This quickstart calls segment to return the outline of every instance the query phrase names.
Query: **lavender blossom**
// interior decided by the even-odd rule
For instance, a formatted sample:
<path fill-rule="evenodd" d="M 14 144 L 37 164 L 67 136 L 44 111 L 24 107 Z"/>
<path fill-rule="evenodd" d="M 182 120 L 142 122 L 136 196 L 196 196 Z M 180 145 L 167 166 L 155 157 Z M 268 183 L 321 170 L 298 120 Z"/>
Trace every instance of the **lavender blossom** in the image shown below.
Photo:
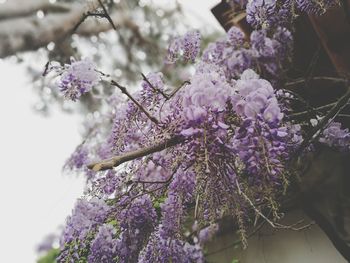
<path fill-rule="evenodd" d="M 193 62 L 196 60 L 195 59 L 199 53 L 200 49 L 201 37 L 199 31 L 189 31 L 191 32 L 187 32 L 183 38 L 183 48 L 184 52 L 183 56 L 185 60 L 185 61 L 189 61 Z"/>
<path fill-rule="evenodd" d="M 182 40 L 180 37 L 176 37 L 174 38 L 173 38 L 168 47 L 166 60 L 165 61 L 166 63 L 171 64 L 176 62 L 180 56 L 180 54 L 182 47 Z"/>
<path fill-rule="evenodd" d="M 182 56 L 185 62 L 190 61 L 193 63 L 198 55 L 200 50 L 201 38 L 199 31 L 189 31 L 183 36 L 174 38 L 170 43 L 166 60 L 167 63 L 173 63 L 175 62 Z"/>
<path fill-rule="evenodd" d="M 199 232 L 198 237 L 200 243 L 203 244 L 211 240 L 215 235 L 218 231 L 219 229 L 219 225 L 217 224 L 212 224 L 207 227 L 206 227 Z"/>
<path fill-rule="evenodd" d="M 88 163 L 88 149 L 83 145 L 79 145 L 70 157 L 66 162 L 65 164 L 65 168 L 67 168 L 71 170 L 78 169 L 82 168 L 82 167 Z"/>
<path fill-rule="evenodd" d="M 251 24 L 254 27 L 260 27 L 265 28 L 270 27 L 274 22 L 275 24 L 274 18 L 275 18 L 274 14 L 276 10 L 276 0 L 249 0 L 246 7 L 247 17 L 247 22 Z"/>
<path fill-rule="evenodd" d="M 230 29 L 227 33 L 227 39 L 231 45 L 235 48 L 237 48 L 242 47 L 245 41 L 245 36 L 241 29 L 235 26 L 234 26 L 230 28 Z"/>
<path fill-rule="evenodd" d="M 335 122 L 331 122 L 328 126 L 323 132 L 320 138 L 319 139 L 320 142 L 332 147 L 336 148 L 342 151 L 349 151 L 350 149 L 350 133 L 348 129 L 342 129 L 341 127 L 341 123 Z"/>
<path fill-rule="evenodd" d="M 315 0 L 311 1 L 305 0 L 296 0 L 297 5 L 300 10 L 303 11 L 304 11 L 310 14 L 317 14 L 319 15 L 325 13 L 327 9 L 340 3 L 339 2 L 338 0 Z"/>
<path fill-rule="evenodd" d="M 75 101 L 83 94 L 90 91 L 99 81 L 99 74 L 96 70 L 96 67 L 92 61 L 87 59 L 85 59 L 80 61 L 76 61 L 72 60 L 71 64 L 65 65 L 63 72 L 59 81 L 58 86 L 60 90 L 64 95 L 68 99 Z"/>
<path fill-rule="evenodd" d="M 226 107 L 226 103 L 232 91 L 231 87 L 226 83 L 222 79 L 220 75 L 216 74 L 200 74 L 200 73 L 193 76 L 191 80 L 191 85 L 188 86 L 183 96 L 183 106 L 185 110 L 184 114 L 187 121 L 199 122 L 204 119 L 207 115 L 207 111 L 221 111 Z"/>
<path fill-rule="evenodd" d="M 91 242 L 90 251 L 88 258 L 88 263 L 112 263 L 116 262 L 115 257 L 116 259 L 117 253 L 116 248 L 117 244 L 117 240 L 115 239 L 116 231 L 111 225 L 103 224 L 105 225 L 100 226 L 98 232 L 95 237 Z"/>
<path fill-rule="evenodd" d="M 118 239 L 117 246 L 117 254 L 120 261 L 118 262 L 136 262 L 139 253 L 142 248 L 148 237 L 154 229 L 156 221 L 157 216 L 154 208 L 150 199 L 148 195 L 144 195 L 136 199 L 118 214 L 117 218 L 120 223 L 121 232 Z"/>
<path fill-rule="evenodd" d="M 110 209 L 103 200 L 94 198 L 90 200 L 79 199 L 76 205 L 71 216 L 67 218 L 65 227 L 61 235 L 60 240 L 60 245 L 61 251 L 59 256 L 56 261 L 59 263 L 64 263 L 70 261 L 77 262 L 85 257 L 85 250 L 88 245 L 85 239 L 90 235 L 95 232 L 98 227 L 103 224 L 106 219 Z"/>
<path fill-rule="evenodd" d="M 287 147 L 288 129 L 282 125 L 283 114 L 278 102 L 274 91 L 271 85 L 268 81 L 262 79 L 258 79 L 256 74 L 251 71 L 247 71 L 242 74 L 242 79 L 237 81 L 237 85 L 239 95 L 234 98 L 233 104 L 237 113 L 242 117 L 243 121 L 242 125 L 238 128 L 232 142 L 240 158 L 246 166 L 248 174 L 258 176 L 252 180 L 260 181 L 263 175 L 267 176 L 274 182 L 279 183 L 279 176 L 283 170 L 282 160 L 288 157 Z"/>
<path fill-rule="evenodd" d="M 96 226 L 103 223 L 107 216 L 110 209 L 105 203 L 104 201 L 96 198 L 94 198 L 88 201 L 83 199 L 78 200 L 74 209 L 71 216 L 67 218 L 66 225 L 62 234 L 60 242 L 61 246 L 72 241 L 76 239 L 80 240 L 84 240 L 89 231 L 93 230 Z"/>
<path fill-rule="evenodd" d="M 177 263 L 204 263 L 204 257 L 200 246 L 196 244 L 192 245 L 176 238 L 166 239 L 162 238 L 162 237 L 157 230 L 155 233 L 153 233 L 147 245 L 143 251 L 141 251 L 138 261 L 140 263 L 151 263 L 155 262 L 164 263 L 170 262 Z"/>

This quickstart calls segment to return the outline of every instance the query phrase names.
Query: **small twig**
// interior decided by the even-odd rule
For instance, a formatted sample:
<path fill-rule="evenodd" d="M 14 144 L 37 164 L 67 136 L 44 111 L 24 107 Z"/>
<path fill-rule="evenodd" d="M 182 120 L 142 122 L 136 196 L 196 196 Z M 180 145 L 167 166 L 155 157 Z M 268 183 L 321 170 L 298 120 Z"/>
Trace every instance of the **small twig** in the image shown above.
<path fill-rule="evenodd" d="M 109 159 L 103 160 L 99 162 L 88 165 L 88 168 L 93 170 L 96 171 L 101 171 L 111 169 L 118 166 L 123 163 L 136 159 L 146 156 L 153 153 L 161 151 L 179 144 L 183 142 L 185 140 L 181 137 L 177 136 L 174 137 L 160 143 L 143 148 L 133 151 L 125 153 L 121 155 L 113 157 Z"/>
<path fill-rule="evenodd" d="M 190 81 L 185 81 L 178 87 L 169 95 L 168 96 L 169 99 L 173 97 L 180 89 L 186 85 L 192 84 L 190 82 Z"/>
<path fill-rule="evenodd" d="M 211 253 L 206 253 L 205 256 L 208 256 L 216 254 L 221 252 L 225 250 L 238 245 L 242 243 L 241 239 L 235 241 L 229 245 L 221 248 L 217 250 L 210 252 Z M 263 221 L 260 225 L 247 236 L 248 239 L 255 235 L 261 228 L 265 225 L 266 221 Z"/>
<path fill-rule="evenodd" d="M 158 125 L 159 123 L 159 121 L 148 112 L 138 101 L 134 99 L 124 86 L 122 86 L 115 81 L 113 80 L 111 80 L 111 84 L 114 86 L 118 87 L 121 91 L 124 94 L 134 103 L 135 103 L 140 110 L 153 122 Z"/>
<path fill-rule="evenodd" d="M 113 29 L 117 31 L 117 29 L 113 22 L 104 5 L 101 0 L 98 0 L 99 3 L 103 11 L 103 13 L 101 13 L 90 11 L 83 13 L 82 17 L 81 18 L 68 33 L 64 38 L 68 36 L 73 34 L 87 18 L 91 16 L 96 17 L 106 18 L 113 28 Z"/>
<path fill-rule="evenodd" d="M 304 149 L 310 145 L 321 133 L 329 123 L 329 122 L 333 120 L 342 109 L 349 103 L 350 97 L 350 86 L 349 86 L 345 95 L 338 100 L 338 101 L 331 109 L 321 120 L 315 127 L 305 138 L 298 149 L 294 154 L 292 158 L 291 157 L 292 160 L 305 150 Z"/>
<path fill-rule="evenodd" d="M 200 195 L 198 193 L 196 197 L 195 208 L 194 215 L 194 219 L 197 219 L 198 212 L 199 202 Z"/>
<path fill-rule="evenodd" d="M 86 19 L 87 18 L 92 15 L 89 14 L 89 11 L 88 13 L 84 13 L 81 18 L 78 22 L 68 33 L 65 37 L 69 36 L 76 32 L 79 27 Z"/>
<path fill-rule="evenodd" d="M 304 226 L 298 228 L 294 227 L 301 222 L 297 222 L 296 224 L 289 225 L 285 225 L 275 222 L 272 221 L 259 210 L 254 204 L 251 200 L 240 188 L 239 182 L 238 184 L 236 180 L 236 182 L 237 186 L 241 196 L 247 201 L 256 213 L 260 216 L 272 227 L 278 229 L 288 229 L 296 231 L 299 231 L 304 229 L 310 227 L 313 223 L 308 224 Z"/>
<path fill-rule="evenodd" d="M 338 114 L 337 117 L 350 118 L 350 115 L 348 114 Z"/>
<path fill-rule="evenodd" d="M 100 5 L 103 10 L 104 14 L 104 16 L 109 22 L 115 31 L 117 31 L 117 29 L 107 10 L 101 0 L 98 0 L 98 1 Z"/>
<path fill-rule="evenodd" d="M 309 66 L 307 70 L 306 77 L 304 84 L 305 88 L 309 88 L 310 81 L 312 80 L 313 74 L 318 61 L 321 50 L 322 47 L 320 43 L 319 43 L 315 52 L 312 58 Z"/>
<path fill-rule="evenodd" d="M 313 110 L 307 111 L 299 112 L 292 114 L 291 114 L 287 117 L 292 119 L 294 118 L 298 118 L 310 115 L 310 111 L 316 112 L 329 109 L 336 105 L 337 103 L 338 102 L 333 102 L 335 103 L 332 103 L 315 108 L 311 109 Z"/>
<path fill-rule="evenodd" d="M 168 184 L 172 179 L 175 173 L 173 173 L 167 180 L 159 181 L 144 181 L 142 180 L 132 181 L 136 183 L 151 184 Z"/>
<path fill-rule="evenodd" d="M 343 78 L 329 77 L 317 76 L 319 77 L 313 77 L 308 81 L 331 81 L 337 83 L 347 83 L 348 81 L 348 80 Z M 285 85 L 286 88 L 295 86 L 301 84 L 305 83 L 308 80 L 304 78 L 299 78 L 301 79 L 297 79 L 290 82 L 287 82 Z"/>
<path fill-rule="evenodd" d="M 158 88 L 154 87 L 154 86 L 142 72 L 141 74 L 142 76 L 144 81 L 147 82 L 147 83 L 153 90 L 154 91 L 160 94 L 167 100 L 170 98 L 163 92 L 163 91 Z"/>

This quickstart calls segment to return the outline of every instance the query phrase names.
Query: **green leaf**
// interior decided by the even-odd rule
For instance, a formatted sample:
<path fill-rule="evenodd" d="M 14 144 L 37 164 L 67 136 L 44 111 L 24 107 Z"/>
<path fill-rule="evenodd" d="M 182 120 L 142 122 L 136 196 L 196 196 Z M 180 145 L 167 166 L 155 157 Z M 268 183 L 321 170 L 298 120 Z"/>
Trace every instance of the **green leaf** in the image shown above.
<path fill-rule="evenodd" d="M 37 263 L 56 263 L 56 259 L 59 254 L 59 249 L 52 249 L 48 251 L 46 255 L 43 256 L 39 259 L 38 259 Z"/>

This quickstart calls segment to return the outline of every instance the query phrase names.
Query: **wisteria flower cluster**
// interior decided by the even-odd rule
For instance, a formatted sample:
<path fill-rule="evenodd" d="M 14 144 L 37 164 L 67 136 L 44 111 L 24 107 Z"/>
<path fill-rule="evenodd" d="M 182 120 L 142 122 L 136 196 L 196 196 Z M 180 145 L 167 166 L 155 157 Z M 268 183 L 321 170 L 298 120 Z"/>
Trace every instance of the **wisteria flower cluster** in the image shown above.
<path fill-rule="evenodd" d="M 201 37 L 199 31 L 188 31 L 184 36 L 180 37 L 175 37 L 172 41 L 168 48 L 168 55 L 166 59 L 167 64 L 168 63 L 173 63 L 177 61 L 181 56 L 185 62 L 186 61 L 194 62 L 200 50 Z"/>
<path fill-rule="evenodd" d="M 49 64 L 46 74 L 52 71 L 56 72 L 59 76 L 58 85 L 59 90 L 61 91 L 65 98 L 75 101 L 82 95 L 90 91 L 99 82 L 100 78 L 100 74 L 96 70 L 96 66 L 90 59 L 86 59 L 78 61 L 71 59 L 71 64 L 66 64 L 62 67 L 57 63 Z"/>
<path fill-rule="evenodd" d="M 293 18 L 298 15 L 297 11 L 304 11 L 310 14 L 315 14 L 319 15 L 325 13 L 327 9 L 333 6 L 339 5 L 339 0 L 271 0 L 248 0 L 246 4 L 247 22 L 256 28 L 269 28 L 283 25 L 290 24 Z"/>
<path fill-rule="evenodd" d="M 76 100 L 100 81 L 107 82 L 119 91 L 106 99 L 110 108 L 93 127 L 92 131 L 67 162 L 66 167 L 71 170 L 86 173 L 88 197 L 78 201 L 61 234 L 59 262 L 112 262 L 205 262 L 205 245 L 219 231 L 220 221 L 225 217 L 232 217 L 241 236 L 243 246 L 246 245 L 246 228 L 251 222 L 250 217 L 255 214 L 267 218 L 263 212 L 269 211 L 274 221 L 279 219 L 278 198 L 284 194 L 294 175 L 289 166 L 291 160 L 303 145 L 305 132 L 300 124 L 288 116 L 292 109 L 289 101 L 294 96 L 283 89 L 283 72 L 288 65 L 293 43 L 292 33 L 279 18 L 289 5 L 297 5 L 301 10 L 314 11 L 317 6 L 324 8 L 337 3 L 330 1 L 313 1 L 314 7 L 306 6 L 303 1 L 278 1 L 274 0 L 256 1 L 232 1 L 247 9 L 247 21 L 258 28 L 247 37 L 238 27 L 232 27 L 224 38 L 210 44 L 203 52 L 201 59 L 194 65 L 195 71 L 188 81 L 172 91 L 161 72 L 145 75 L 138 91 L 132 94 L 125 87 L 98 71 L 90 60 L 74 61 L 63 68 L 57 67 L 61 72 L 59 86 L 64 95 L 71 100 Z M 200 51 L 200 36 L 198 31 L 193 31 L 174 39 L 169 45 L 167 61 L 174 62 L 181 57 L 186 61 L 194 62 Z M 330 122 L 319 138 L 319 142 L 348 152 L 350 134 L 347 129 L 342 129 L 340 123 Z M 123 96 L 129 100 L 119 99 Z"/>

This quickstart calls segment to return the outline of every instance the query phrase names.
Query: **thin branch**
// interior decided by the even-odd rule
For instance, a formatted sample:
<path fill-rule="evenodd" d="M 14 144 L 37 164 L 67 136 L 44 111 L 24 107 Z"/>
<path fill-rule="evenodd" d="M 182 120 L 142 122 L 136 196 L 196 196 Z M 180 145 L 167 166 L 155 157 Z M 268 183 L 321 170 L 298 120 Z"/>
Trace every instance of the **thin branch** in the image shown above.
<path fill-rule="evenodd" d="M 312 58 L 309 66 L 307 70 L 306 77 L 304 84 L 305 88 L 309 88 L 309 85 L 312 79 L 315 68 L 319 59 L 320 54 L 322 47 L 321 43 L 319 43 L 315 52 Z"/>
<path fill-rule="evenodd" d="M 101 171 L 111 169 L 118 166 L 123 163 L 136 159 L 149 155 L 153 153 L 161 151 L 179 144 L 183 142 L 184 140 L 182 137 L 176 136 L 169 139 L 154 145 L 136 150 L 134 151 L 128 152 L 118 156 L 113 157 L 109 159 L 103 160 L 99 162 L 88 165 L 88 168 L 93 170 L 96 171 Z"/>
<path fill-rule="evenodd" d="M 349 103 L 350 97 L 350 86 L 349 86 L 345 95 L 338 100 L 338 101 L 331 109 L 321 120 L 314 128 L 305 138 L 296 152 L 294 153 L 293 157 L 297 157 L 299 154 L 303 152 L 305 148 L 309 146 L 321 133 L 329 123 L 329 122 L 333 120 L 345 106 Z"/>
<path fill-rule="evenodd" d="M 229 245 L 226 246 L 216 250 L 209 253 L 206 253 L 205 256 L 208 256 L 216 254 L 221 252 L 225 250 L 233 247 L 238 245 L 242 243 L 242 241 L 240 238 Z M 254 235 L 261 230 L 261 228 L 265 225 L 266 221 L 263 221 L 260 225 L 247 236 L 248 239 L 252 237 Z"/>
<path fill-rule="evenodd" d="M 67 32 L 66 36 L 63 38 L 67 38 L 66 37 L 71 35 L 77 31 L 77 30 L 84 21 L 90 16 L 94 16 L 94 14 L 89 12 L 85 13 L 83 13 L 81 18 L 74 26 L 71 30 Z"/>
<path fill-rule="evenodd" d="M 144 181 L 142 180 L 132 181 L 136 183 L 151 184 L 167 184 L 172 180 L 173 176 L 172 174 L 167 180 L 159 181 Z"/>
<path fill-rule="evenodd" d="M 309 111 L 296 112 L 298 113 L 291 114 L 287 117 L 293 119 L 295 118 L 298 118 L 310 115 L 310 113 L 315 112 L 326 110 L 331 108 L 337 104 L 337 102 L 333 102 L 335 103 L 332 103 L 315 108 L 311 108 L 313 109 Z"/>
<path fill-rule="evenodd" d="M 309 227 L 314 223 L 311 223 L 301 227 L 294 227 L 299 224 L 300 224 L 300 221 L 294 224 L 290 225 L 285 225 L 275 222 L 272 221 L 266 216 L 258 209 L 250 198 L 241 190 L 238 182 L 236 180 L 236 182 L 240 195 L 248 202 L 255 212 L 257 214 L 263 218 L 272 228 L 281 229 L 288 229 L 296 231 L 299 231 Z"/>
<path fill-rule="evenodd" d="M 189 82 L 191 81 L 184 81 L 181 85 L 174 90 L 169 96 L 168 94 L 169 99 L 173 97 L 180 89 L 186 85 L 192 84 Z"/>
<path fill-rule="evenodd" d="M 338 114 L 337 117 L 350 118 L 350 115 L 348 114 Z"/>
<path fill-rule="evenodd" d="M 100 5 L 103 10 L 104 14 L 104 16 L 109 22 L 114 30 L 117 31 L 117 30 L 116 26 L 115 26 L 113 21 L 104 5 L 101 0 L 98 0 L 98 1 Z"/>
<path fill-rule="evenodd" d="M 116 26 L 115 26 L 113 21 L 104 5 L 101 0 L 97 0 L 99 4 L 103 11 L 103 13 L 98 12 L 94 12 L 96 11 L 96 7 L 94 11 L 88 11 L 84 13 L 83 13 L 81 18 L 68 33 L 65 37 L 67 37 L 70 35 L 71 35 L 76 32 L 83 22 L 89 17 L 95 17 L 106 18 L 111 25 L 114 30 L 117 30 Z"/>
<path fill-rule="evenodd" d="M 348 81 L 348 80 L 343 78 L 329 77 L 318 76 L 310 79 L 309 81 L 331 81 L 337 83 L 347 83 Z M 303 84 L 308 80 L 304 78 L 299 78 L 301 79 L 297 79 L 290 82 L 287 82 L 285 85 L 285 87 L 292 87 L 301 84 Z"/>
<path fill-rule="evenodd" d="M 154 91 L 160 94 L 167 100 L 169 99 L 168 95 L 166 95 L 163 91 L 158 88 L 154 87 L 154 86 L 142 72 L 141 74 L 142 76 L 144 81 L 147 82 L 147 83 L 153 90 Z"/>
<path fill-rule="evenodd" d="M 118 87 L 121 91 L 124 94 L 132 101 L 136 104 L 139 109 L 153 122 L 158 125 L 159 123 L 159 121 L 148 112 L 138 101 L 134 99 L 124 86 L 122 86 L 115 81 L 113 80 L 111 80 L 111 84 L 114 86 Z"/>

